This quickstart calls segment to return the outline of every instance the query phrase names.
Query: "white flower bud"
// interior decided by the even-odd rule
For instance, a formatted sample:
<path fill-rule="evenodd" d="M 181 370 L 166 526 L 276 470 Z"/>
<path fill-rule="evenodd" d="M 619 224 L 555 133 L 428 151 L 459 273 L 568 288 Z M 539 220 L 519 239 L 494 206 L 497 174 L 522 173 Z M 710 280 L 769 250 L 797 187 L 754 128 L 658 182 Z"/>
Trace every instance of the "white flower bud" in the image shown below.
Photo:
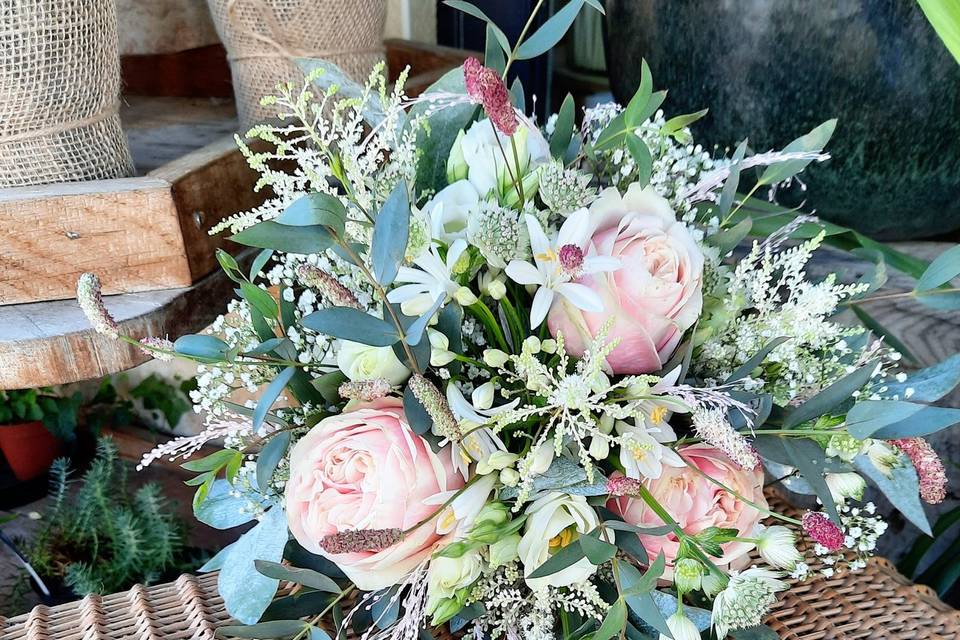
<path fill-rule="evenodd" d="M 454 293 L 453 297 L 457 302 L 463 306 L 469 306 L 475 304 L 478 300 L 477 296 L 467 287 L 462 286 Z"/>
<path fill-rule="evenodd" d="M 542 347 L 541 342 L 538 337 L 534 336 L 530 336 L 524 340 L 523 347 L 524 351 L 532 354 L 536 354 L 540 352 Z"/>
<path fill-rule="evenodd" d="M 601 433 L 609 435 L 613 431 L 614 425 L 614 419 L 610 414 L 605 413 L 600 416 L 599 423 L 599 429 Z"/>
<path fill-rule="evenodd" d="M 501 471 L 499 478 L 501 482 L 506 486 L 514 487 L 519 483 L 520 477 L 519 473 L 514 468 L 506 468 Z"/>
<path fill-rule="evenodd" d="M 502 367 L 507 362 L 509 358 L 508 354 L 498 349 L 486 349 L 483 353 L 483 360 L 488 366 L 496 368 Z"/>
<path fill-rule="evenodd" d="M 608 457 L 610 449 L 609 443 L 606 438 L 595 436 L 591 440 L 589 448 L 589 453 L 594 459 L 603 460 Z"/>
<path fill-rule="evenodd" d="M 557 343 L 555 339 L 549 338 L 541 341 L 541 350 L 546 353 L 550 354 L 554 354 L 557 349 Z"/>
<path fill-rule="evenodd" d="M 495 396 L 496 388 L 493 382 L 487 382 L 475 388 L 471 396 L 473 406 L 479 410 L 485 410 L 491 408 Z"/>
<path fill-rule="evenodd" d="M 494 569 L 509 563 L 517 559 L 518 555 L 517 548 L 521 538 L 519 534 L 515 533 L 500 539 L 489 546 L 489 561 L 490 567 Z"/>
<path fill-rule="evenodd" d="M 534 475 L 539 475 L 545 473 L 549 468 L 553 461 L 555 454 L 552 442 L 543 442 L 536 450 L 533 455 L 533 459 L 528 471 Z"/>
<path fill-rule="evenodd" d="M 674 640 L 700 640 L 701 637 L 700 632 L 695 624 L 679 610 L 667 619 L 667 625 Z M 659 634 L 659 640 L 670 640 L 665 634 Z"/>
<path fill-rule="evenodd" d="M 449 340 L 446 335 L 439 331 L 427 328 L 427 332 L 431 346 L 430 365 L 434 367 L 441 367 L 445 366 L 455 359 L 455 354 L 449 350 Z"/>
<path fill-rule="evenodd" d="M 866 487 L 866 481 L 858 474 L 854 472 L 846 472 L 842 473 L 829 473 L 825 475 L 825 479 L 834 501 L 841 504 L 845 499 L 850 498 L 857 500 L 861 500 Z"/>

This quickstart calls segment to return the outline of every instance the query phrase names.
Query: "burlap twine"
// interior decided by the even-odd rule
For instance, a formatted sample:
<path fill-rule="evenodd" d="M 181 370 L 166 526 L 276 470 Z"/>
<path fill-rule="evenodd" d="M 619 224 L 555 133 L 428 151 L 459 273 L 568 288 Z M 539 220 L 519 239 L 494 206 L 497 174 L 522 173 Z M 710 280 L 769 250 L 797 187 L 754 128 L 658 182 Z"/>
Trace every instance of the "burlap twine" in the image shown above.
<path fill-rule="evenodd" d="M 133 174 L 133 166 L 118 114 L 121 84 L 115 0 L 0 0 L 0 188 L 62 182 L 122 177 Z"/>
<path fill-rule="evenodd" d="M 293 60 L 299 57 L 324 59 L 334 63 L 359 82 L 365 81 L 373 65 L 383 58 L 382 37 L 385 19 L 385 0 L 208 0 L 217 31 L 226 48 L 231 69 L 240 123 L 244 130 L 259 121 L 274 116 L 275 112 L 260 105 L 262 96 L 273 94 L 278 83 L 302 81 L 303 75 Z"/>

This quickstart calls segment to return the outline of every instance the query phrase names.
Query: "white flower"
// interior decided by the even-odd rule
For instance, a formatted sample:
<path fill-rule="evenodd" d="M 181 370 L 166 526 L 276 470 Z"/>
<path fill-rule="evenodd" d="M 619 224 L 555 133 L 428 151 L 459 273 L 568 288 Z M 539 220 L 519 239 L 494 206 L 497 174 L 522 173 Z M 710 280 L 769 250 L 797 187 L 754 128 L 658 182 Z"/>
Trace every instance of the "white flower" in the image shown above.
<path fill-rule="evenodd" d="M 657 479 L 662 475 L 663 464 L 679 468 L 686 465 L 676 452 L 664 444 L 676 441 L 676 435 L 672 428 L 664 422 L 654 422 L 655 426 L 632 425 L 621 421 L 616 423 L 616 429 L 621 438 L 620 462 L 624 467 L 626 476 L 639 480 L 645 478 Z"/>
<path fill-rule="evenodd" d="M 535 578 L 528 577 L 554 554 L 566 546 L 577 541 L 580 535 L 590 532 L 598 526 L 599 520 L 595 509 L 589 505 L 585 497 L 556 492 L 550 492 L 543 495 L 529 505 L 525 512 L 527 517 L 518 550 L 527 585 L 532 589 L 537 590 L 548 586 L 561 587 L 582 582 L 594 574 L 597 568 L 586 558 L 582 558 L 572 565 L 545 577 Z"/>
<path fill-rule="evenodd" d="M 407 283 L 394 289 L 388 293 L 388 300 L 393 303 L 401 303 L 403 312 L 407 315 L 415 317 L 421 315 L 430 309 L 438 299 L 454 299 L 461 304 L 468 305 L 475 303 L 476 298 L 469 289 L 460 285 L 452 278 L 458 261 L 467 249 L 466 240 L 458 239 L 448 249 L 445 260 L 441 258 L 437 246 L 431 246 L 430 250 L 413 261 L 420 269 L 403 266 L 399 269 L 396 281 L 400 283 Z"/>
<path fill-rule="evenodd" d="M 502 406 L 492 407 L 492 396 L 489 404 L 477 400 L 485 401 L 486 392 L 482 391 L 478 394 L 476 390 L 473 395 L 474 403 L 468 402 L 455 383 L 450 382 L 446 388 L 446 396 L 449 407 L 461 424 L 466 435 L 459 441 L 459 446 L 453 447 L 453 466 L 466 477 L 466 472 L 471 462 L 486 462 L 492 455 L 506 450 L 504 443 L 492 430 L 481 426 L 489 421 L 490 417 L 515 408 L 519 403 L 519 399 Z M 483 389 L 483 385 L 477 389 Z"/>
<path fill-rule="evenodd" d="M 866 488 L 866 483 L 863 477 L 854 472 L 845 472 L 841 473 L 829 473 L 825 474 L 825 480 L 832 496 L 833 500 L 838 504 L 849 498 L 856 500 L 861 500 Z"/>
<path fill-rule="evenodd" d="M 427 333 L 431 347 L 430 365 L 434 367 L 444 367 L 455 359 L 455 354 L 449 350 L 449 338 L 442 332 L 428 327 Z"/>
<path fill-rule="evenodd" d="M 458 495 L 438 516 L 436 522 L 436 532 L 441 535 L 446 535 L 455 531 L 454 537 L 461 537 L 472 528 L 477 516 L 486 504 L 490 494 L 495 484 L 496 476 L 491 475 L 480 478 Z M 452 490 L 437 493 L 425 499 L 423 503 L 427 505 L 442 505 L 455 495 L 458 491 Z"/>
<path fill-rule="evenodd" d="M 779 579 L 782 574 L 765 569 L 753 567 L 742 572 L 731 571 L 728 584 L 716 597 L 713 607 L 711 622 L 715 629 L 718 638 L 725 638 L 731 629 L 739 629 L 759 625 L 771 606 L 776 600 L 775 593 L 788 587 L 787 583 Z"/>
<path fill-rule="evenodd" d="M 483 567 L 483 562 L 478 550 L 472 550 L 456 558 L 440 556 L 433 558 L 429 564 L 426 609 L 428 615 L 432 614 L 437 608 L 442 600 L 455 597 L 457 591 L 471 585 L 480 578 Z"/>
<path fill-rule="evenodd" d="M 531 308 L 530 319 L 532 328 L 540 326 L 547 314 L 557 293 L 578 308 L 586 311 L 599 312 L 603 311 L 603 304 L 598 294 L 588 287 L 574 282 L 580 276 L 600 272 L 614 271 L 620 267 L 620 261 L 610 256 L 587 255 L 592 229 L 587 209 L 580 209 L 566 219 L 558 232 L 555 242 L 551 243 L 537 219 L 529 214 L 526 218 L 533 254 L 534 264 L 517 260 L 511 261 L 505 270 L 508 276 L 520 284 L 538 286 Z"/>
<path fill-rule="evenodd" d="M 803 557 L 796 547 L 796 535 L 786 526 L 774 525 L 763 529 L 756 539 L 757 548 L 762 558 L 769 564 L 779 569 L 794 570 Z"/>
<path fill-rule="evenodd" d="M 518 548 L 521 537 L 517 534 L 511 534 L 501 538 L 489 546 L 489 563 L 492 568 L 496 568 L 518 559 Z"/>
<path fill-rule="evenodd" d="M 397 357 L 391 347 L 377 347 L 344 340 L 340 345 L 337 355 L 337 367 L 352 381 L 373 380 L 379 378 L 385 379 L 393 385 L 398 385 L 404 382 L 409 376 L 411 372 Z"/>
<path fill-rule="evenodd" d="M 667 624 L 673 638 L 673 640 L 700 640 L 701 637 L 700 632 L 696 625 L 679 609 L 667 619 Z M 659 634 L 659 640 L 670 640 L 665 634 Z"/>
<path fill-rule="evenodd" d="M 511 138 L 496 131 L 490 120 L 485 118 L 474 123 L 454 145 L 450 155 L 461 154 L 468 168 L 468 179 L 481 196 L 485 196 L 492 190 L 497 190 L 498 194 L 505 193 L 512 184 L 511 174 L 524 176 L 534 166 L 546 163 L 550 158 L 549 146 L 539 131 L 530 129 L 521 124 L 513 137 L 520 163 L 518 167 L 514 159 Z M 510 159 L 508 166 L 505 156 Z"/>
<path fill-rule="evenodd" d="M 467 222 L 476 211 L 480 201 L 478 192 L 468 180 L 460 180 L 445 187 L 424 205 L 423 210 L 429 217 L 432 237 L 448 245 L 458 239 L 466 239 Z"/>

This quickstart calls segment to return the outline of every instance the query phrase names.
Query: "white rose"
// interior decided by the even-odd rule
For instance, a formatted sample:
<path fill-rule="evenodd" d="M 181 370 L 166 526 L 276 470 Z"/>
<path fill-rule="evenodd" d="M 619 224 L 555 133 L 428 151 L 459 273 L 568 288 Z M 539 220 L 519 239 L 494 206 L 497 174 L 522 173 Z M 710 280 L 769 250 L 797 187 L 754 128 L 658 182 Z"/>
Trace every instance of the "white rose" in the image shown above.
<path fill-rule="evenodd" d="M 452 153 L 461 155 L 468 168 L 468 179 L 482 198 L 492 190 L 496 190 L 498 194 L 504 194 L 512 183 L 510 174 L 525 176 L 531 168 L 550 161 L 549 145 L 539 131 L 531 131 L 522 124 L 513 137 L 520 163 L 519 170 L 513 157 L 511 138 L 503 134 L 496 132 L 488 118 L 474 123 L 465 134 L 454 146 Z M 504 151 L 510 159 L 509 169 L 504 157 Z"/>
<path fill-rule="evenodd" d="M 445 187 L 424 205 L 423 210 L 430 220 L 433 237 L 445 243 L 449 244 L 458 239 L 466 238 L 466 226 L 471 215 L 477 211 L 479 204 L 479 195 L 475 187 L 468 180 L 460 180 Z"/>
<path fill-rule="evenodd" d="M 442 600 L 456 597 L 456 592 L 474 583 L 481 576 L 483 563 L 479 551 L 473 550 L 457 558 L 435 557 L 430 563 L 428 572 L 427 605 L 427 614 L 432 614 Z"/>
<path fill-rule="evenodd" d="M 397 357 L 393 351 L 392 347 L 376 347 L 343 340 L 337 355 L 337 366 L 351 381 L 370 380 L 380 378 L 386 379 L 393 385 L 398 385 L 404 382 L 410 375 L 410 371 Z"/>
<path fill-rule="evenodd" d="M 531 589 L 539 589 L 546 586 L 561 587 L 584 581 L 598 569 L 585 557 L 568 567 L 546 577 L 536 578 L 527 577 L 557 552 L 568 544 L 575 543 L 580 536 L 596 528 L 600 522 L 596 512 L 588 503 L 585 497 L 550 491 L 530 504 L 526 510 L 527 519 L 518 549 L 519 556 L 524 568 L 525 580 Z"/>

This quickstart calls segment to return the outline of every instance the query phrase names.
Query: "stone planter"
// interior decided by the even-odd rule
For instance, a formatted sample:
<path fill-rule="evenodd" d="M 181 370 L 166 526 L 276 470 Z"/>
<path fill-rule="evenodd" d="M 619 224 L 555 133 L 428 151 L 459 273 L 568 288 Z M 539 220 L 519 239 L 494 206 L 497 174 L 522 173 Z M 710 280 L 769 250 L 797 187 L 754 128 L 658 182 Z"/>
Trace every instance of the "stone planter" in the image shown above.
<path fill-rule="evenodd" d="M 614 95 L 624 104 L 639 83 L 641 56 L 649 61 L 656 87 L 670 90 L 665 106 L 670 114 L 692 112 L 708 106 L 711 112 L 693 128 L 698 140 L 709 148 L 715 144 L 732 147 L 746 136 L 756 151 L 778 148 L 826 119 L 839 118 L 838 129 L 828 148 L 834 159 L 805 171 L 806 193 L 797 188 L 782 194 L 781 203 L 795 205 L 803 201 L 820 216 L 882 238 L 897 239 L 933 236 L 960 229 L 960 70 L 915 3 L 884 0 L 841 0 L 819 3 L 795 0 L 607 0 L 608 65 Z"/>

